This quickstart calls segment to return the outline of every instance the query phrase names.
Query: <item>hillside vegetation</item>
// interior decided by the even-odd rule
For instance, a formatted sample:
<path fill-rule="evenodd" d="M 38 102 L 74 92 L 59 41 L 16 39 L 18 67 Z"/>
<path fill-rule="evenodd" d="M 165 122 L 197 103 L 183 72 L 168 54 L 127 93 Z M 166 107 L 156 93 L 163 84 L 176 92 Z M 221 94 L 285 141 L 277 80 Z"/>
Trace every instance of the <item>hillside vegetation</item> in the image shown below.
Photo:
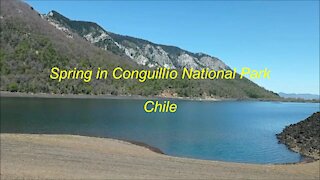
<path fill-rule="evenodd" d="M 1 2 L 1 27 L 0 31 L 1 39 L 0 61 L 1 75 L 1 91 L 44 93 L 69 94 L 93 94 L 134 95 L 151 96 L 158 95 L 164 92 L 183 97 L 213 97 L 236 98 L 278 98 L 278 95 L 262 88 L 247 79 L 223 80 L 151 80 L 141 83 L 135 80 L 114 80 L 111 78 L 104 80 L 94 80 L 89 83 L 85 83 L 80 80 L 71 80 L 60 82 L 54 81 L 49 78 L 51 68 L 55 66 L 61 68 L 70 69 L 76 67 L 79 69 L 90 69 L 98 67 L 106 68 L 110 69 L 119 66 L 128 69 L 145 69 L 148 67 L 139 65 L 127 57 L 115 54 L 111 51 L 102 49 L 92 44 L 82 37 L 71 31 L 72 38 L 66 37 L 66 33 L 56 28 L 31 7 L 20 1 L 5 0 Z"/>

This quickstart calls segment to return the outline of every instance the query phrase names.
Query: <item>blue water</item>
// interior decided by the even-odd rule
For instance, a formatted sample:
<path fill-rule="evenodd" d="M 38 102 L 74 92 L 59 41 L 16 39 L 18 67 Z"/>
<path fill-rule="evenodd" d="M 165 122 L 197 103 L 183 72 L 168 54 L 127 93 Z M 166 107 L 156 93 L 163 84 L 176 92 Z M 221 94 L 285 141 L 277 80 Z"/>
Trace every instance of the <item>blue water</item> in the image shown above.
<path fill-rule="evenodd" d="M 143 142 L 160 149 L 166 154 L 175 156 L 224 161 L 254 163 L 288 163 L 300 161 L 302 157 L 297 153 L 290 151 L 283 145 L 278 143 L 275 134 L 281 132 L 285 126 L 302 120 L 319 110 L 319 103 L 293 103 L 271 102 L 247 102 L 243 101 L 213 102 L 181 101 L 174 100 L 178 105 L 177 113 L 146 113 L 143 109 L 144 100 L 76 99 L 15 98 L 1 98 L 1 133 L 20 133 L 73 134 L 124 139 Z"/>

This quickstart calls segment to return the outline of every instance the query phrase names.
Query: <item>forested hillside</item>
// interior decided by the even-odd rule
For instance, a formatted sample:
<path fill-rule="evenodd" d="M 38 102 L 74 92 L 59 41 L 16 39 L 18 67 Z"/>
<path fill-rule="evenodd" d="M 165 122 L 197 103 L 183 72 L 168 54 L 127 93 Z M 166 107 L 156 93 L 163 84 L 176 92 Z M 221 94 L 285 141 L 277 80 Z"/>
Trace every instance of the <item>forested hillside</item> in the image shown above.
<path fill-rule="evenodd" d="M 50 70 L 54 66 L 67 69 L 76 67 L 79 69 L 91 69 L 96 67 L 109 68 L 113 68 L 119 66 L 130 69 L 145 69 L 149 67 L 140 65 L 130 59 L 129 57 L 118 55 L 111 51 L 102 49 L 72 31 L 68 32 L 70 36 L 66 36 L 67 29 L 60 30 L 51 24 L 30 6 L 23 2 L 8 0 L 2 0 L 0 16 L 1 20 L 1 27 L 0 31 L 1 39 L 0 61 L 1 75 L 1 91 L 44 93 L 69 94 L 97 94 L 128 95 L 137 95 L 150 96 L 159 95 L 165 92 L 174 95 L 184 97 L 213 97 L 236 98 L 278 98 L 278 95 L 263 88 L 246 79 L 226 80 L 151 80 L 141 83 L 135 80 L 113 80 L 111 77 L 105 80 L 93 81 L 86 83 L 80 80 L 72 80 L 60 82 L 54 81 L 49 78 Z"/>

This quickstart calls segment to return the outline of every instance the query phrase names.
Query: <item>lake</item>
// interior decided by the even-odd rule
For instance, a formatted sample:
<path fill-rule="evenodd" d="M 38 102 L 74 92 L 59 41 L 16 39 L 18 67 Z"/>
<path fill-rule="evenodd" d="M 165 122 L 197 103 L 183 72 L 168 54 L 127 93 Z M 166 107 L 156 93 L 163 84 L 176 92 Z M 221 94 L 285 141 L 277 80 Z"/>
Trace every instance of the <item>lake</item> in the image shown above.
<path fill-rule="evenodd" d="M 275 134 L 281 132 L 284 127 L 290 124 L 298 122 L 306 118 L 313 113 L 319 110 L 319 103 L 295 103 L 273 102 L 241 101 L 204 102 L 196 101 L 170 100 L 178 105 L 177 113 L 147 113 L 142 109 L 146 100 L 104 99 L 29 98 L 23 98 L 1 97 L 1 133 L 8 133 L 73 134 L 100 137 L 108 137 L 142 142 L 158 148 L 168 155 L 201 159 L 264 164 L 269 163 L 290 163 L 300 161 L 302 157 L 297 153 L 290 151 L 283 144 L 279 144 Z"/>

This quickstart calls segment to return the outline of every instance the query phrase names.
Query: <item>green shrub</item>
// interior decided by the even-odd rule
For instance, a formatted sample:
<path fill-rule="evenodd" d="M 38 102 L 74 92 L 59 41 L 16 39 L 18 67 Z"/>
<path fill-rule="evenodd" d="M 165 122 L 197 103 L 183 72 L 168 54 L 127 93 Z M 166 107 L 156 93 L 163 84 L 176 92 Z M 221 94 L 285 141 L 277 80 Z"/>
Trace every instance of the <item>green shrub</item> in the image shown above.
<path fill-rule="evenodd" d="M 13 82 L 9 84 L 8 85 L 8 90 L 12 92 L 17 92 L 18 90 L 18 84 L 14 82 Z"/>

